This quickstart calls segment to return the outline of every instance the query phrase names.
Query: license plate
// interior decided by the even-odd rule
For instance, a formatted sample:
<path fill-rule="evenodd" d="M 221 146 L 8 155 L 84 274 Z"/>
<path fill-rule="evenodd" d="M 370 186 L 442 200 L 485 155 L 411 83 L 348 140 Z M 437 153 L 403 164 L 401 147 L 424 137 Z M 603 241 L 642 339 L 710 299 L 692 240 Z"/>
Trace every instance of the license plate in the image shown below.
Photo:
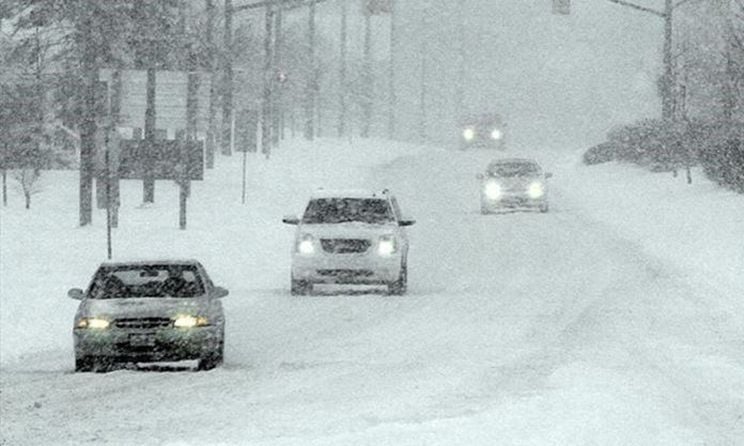
<path fill-rule="evenodd" d="M 153 334 L 147 333 L 138 333 L 134 334 L 129 334 L 129 341 L 130 345 L 139 347 L 146 346 L 154 346 L 155 342 L 155 338 Z"/>

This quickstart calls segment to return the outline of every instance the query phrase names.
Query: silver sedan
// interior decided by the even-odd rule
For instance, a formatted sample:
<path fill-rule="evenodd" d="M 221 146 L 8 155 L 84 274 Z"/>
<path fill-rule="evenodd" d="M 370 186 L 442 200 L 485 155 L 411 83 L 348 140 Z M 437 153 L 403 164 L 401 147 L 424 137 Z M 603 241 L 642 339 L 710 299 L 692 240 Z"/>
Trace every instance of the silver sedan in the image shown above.
<path fill-rule="evenodd" d="M 228 294 L 228 290 L 214 285 L 201 264 L 193 260 L 166 260 L 162 261 L 107 262 L 100 265 L 86 291 L 75 287 L 68 292 L 69 297 L 81 301 L 74 319 L 73 332 L 76 371 L 101 371 L 118 362 L 146 362 L 198 360 L 198 369 L 210 369 L 222 363 L 224 355 L 224 315 L 220 298 Z"/>

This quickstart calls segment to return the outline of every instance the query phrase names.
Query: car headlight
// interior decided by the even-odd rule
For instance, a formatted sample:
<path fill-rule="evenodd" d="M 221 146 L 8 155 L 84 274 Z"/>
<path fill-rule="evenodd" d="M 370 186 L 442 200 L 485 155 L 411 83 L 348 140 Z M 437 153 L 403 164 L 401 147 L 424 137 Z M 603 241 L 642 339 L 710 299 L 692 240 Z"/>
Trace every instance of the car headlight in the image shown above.
<path fill-rule="evenodd" d="M 496 140 L 500 140 L 502 138 L 503 134 L 501 130 L 499 129 L 494 129 L 491 133 L 491 135 L 492 139 Z"/>
<path fill-rule="evenodd" d="M 101 318 L 97 317 L 85 317 L 87 318 L 82 318 L 76 323 L 76 328 L 80 328 L 85 329 L 85 328 L 94 329 L 106 329 L 110 326 L 110 322 L 106 319 Z"/>
<path fill-rule="evenodd" d="M 501 187 L 499 183 L 495 181 L 490 181 L 485 184 L 484 191 L 486 197 L 492 200 L 500 199 L 502 192 Z"/>
<path fill-rule="evenodd" d="M 173 323 L 174 327 L 181 328 L 190 328 L 208 325 L 208 321 L 206 317 L 187 315 L 180 315 L 175 318 Z"/>
<path fill-rule="evenodd" d="M 475 130 L 472 128 L 467 128 L 463 130 L 463 137 L 466 141 L 470 141 L 474 139 L 475 135 Z"/>
<path fill-rule="evenodd" d="M 304 234 L 299 240 L 297 244 L 297 252 L 301 254 L 308 255 L 314 254 L 315 250 L 315 246 L 313 237 L 308 234 Z"/>
<path fill-rule="evenodd" d="M 388 256 L 394 254 L 397 250 L 397 243 L 395 237 L 392 235 L 384 235 L 380 237 L 377 248 L 378 255 L 384 256 Z"/>
<path fill-rule="evenodd" d="M 540 182 L 535 182 L 531 183 L 527 191 L 529 197 L 535 199 L 542 197 L 544 195 L 545 191 L 544 185 Z"/>

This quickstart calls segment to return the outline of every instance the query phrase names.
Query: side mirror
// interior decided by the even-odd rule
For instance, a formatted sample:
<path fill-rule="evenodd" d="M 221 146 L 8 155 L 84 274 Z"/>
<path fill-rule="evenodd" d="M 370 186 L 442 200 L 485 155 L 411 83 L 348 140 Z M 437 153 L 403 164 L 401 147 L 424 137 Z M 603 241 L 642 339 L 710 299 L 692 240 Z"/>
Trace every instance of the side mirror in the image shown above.
<path fill-rule="evenodd" d="M 286 224 L 293 225 L 298 225 L 300 221 L 300 219 L 296 216 L 292 215 L 288 215 L 283 217 L 282 222 Z"/>
<path fill-rule="evenodd" d="M 69 290 L 68 291 L 68 297 L 69 297 L 76 300 L 83 300 L 85 296 L 85 294 L 82 289 L 78 288 L 73 288 Z"/>
<path fill-rule="evenodd" d="M 546 172 L 544 176 L 545 176 L 546 179 L 553 177 L 553 173 L 551 172 Z"/>
<path fill-rule="evenodd" d="M 229 291 L 223 287 L 215 286 L 212 291 L 211 296 L 211 297 L 216 298 L 222 298 L 228 295 Z"/>
<path fill-rule="evenodd" d="M 399 226 L 410 226 L 414 224 L 415 224 L 415 220 L 407 219 L 403 219 L 398 222 Z"/>

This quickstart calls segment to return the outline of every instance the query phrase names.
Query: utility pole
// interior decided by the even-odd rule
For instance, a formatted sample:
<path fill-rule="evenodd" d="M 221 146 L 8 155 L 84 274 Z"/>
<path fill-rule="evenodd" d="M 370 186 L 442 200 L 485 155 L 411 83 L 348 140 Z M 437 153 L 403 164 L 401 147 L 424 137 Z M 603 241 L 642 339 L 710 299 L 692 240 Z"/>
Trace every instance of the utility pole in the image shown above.
<path fill-rule="evenodd" d="M 672 0 L 664 0 L 664 10 L 660 11 L 623 0 L 608 0 L 608 1 L 640 11 L 654 15 L 663 19 L 664 23 L 663 60 L 663 72 L 660 85 L 662 104 L 662 118 L 665 122 L 674 120 L 674 106 L 673 87 L 675 83 L 674 76 L 672 49 L 673 25 L 673 14 L 674 8 L 689 0 L 681 0 L 675 6 Z"/>
<path fill-rule="evenodd" d="M 305 88 L 304 112 L 305 114 L 304 139 L 310 140 L 314 140 L 314 117 L 316 85 L 316 79 L 315 42 L 315 22 L 316 4 L 317 0 L 310 0 L 309 6 L 308 25 L 308 34 L 307 38 L 308 46 L 308 60 L 309 65 Z"/>
<path fill-rule="evenodd" d="M 348 22 L 347 0 L 339 0 L 341 5 L 340 54 L 339 85 L 339 107 L 338 136 L 344 136 L 346 132 L 347 106 L 346 102 L 347 94 L 347 82 L 346 78 L 347 62 L 347 30 Z"/>
<path fill-rule="evenodd" d="M 371 20 L 372 12 L 367 8 L 364 9 L 364 51 L 363 74 L 363 79 L 365 90 L 363 100 L 363 120 L 361 132 L 361 137 L 368 138 L 370 133 L 372 114 L 372 101 L 373 88 L 372 84 L 373 80 L 372 71 L 371 49 L 372 45 Z"/>
<path fill-rule="evenodd" d="M 222 107 L 222 129 L 221 150 L 222 154 L 228 156 L 232 154 L 232 138 L 233 104 L 233 78 L 232 55 L 232 22 L 233 12 L 232 0 L 224 0 L 224 47 L 223 70 L 224 68 Z"/>

